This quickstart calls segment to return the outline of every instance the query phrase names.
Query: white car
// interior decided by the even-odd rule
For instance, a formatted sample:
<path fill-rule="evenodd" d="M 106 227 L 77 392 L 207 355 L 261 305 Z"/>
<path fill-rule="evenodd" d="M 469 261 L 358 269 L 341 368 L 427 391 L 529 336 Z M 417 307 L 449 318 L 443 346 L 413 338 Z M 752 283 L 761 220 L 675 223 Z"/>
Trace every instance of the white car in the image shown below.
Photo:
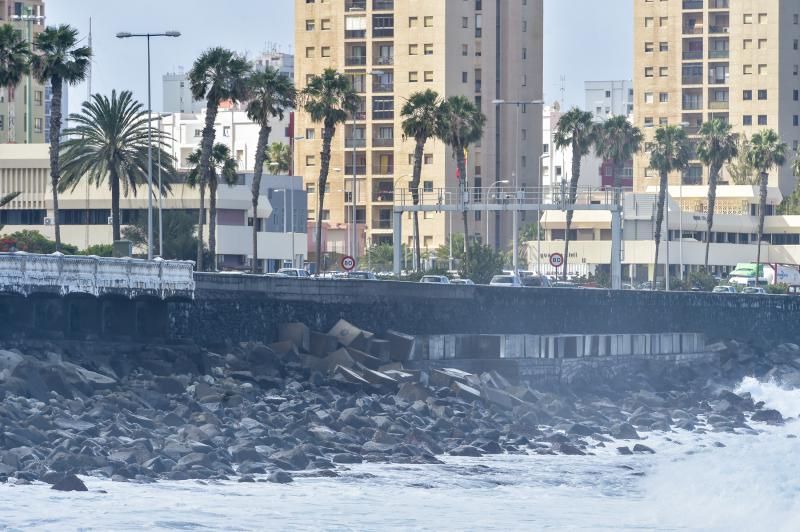
<path fill-rule="evenodd" d="M 306 270 L 298 268 L 280 268 L 277 273 L 288 277 L 299 278 L 310 278 L 310 274 Z"/>
<path fill-rule="evenodd" d="M 503 275 L 497 275 L 492 278 L 490 282 L 490 286 L 515 287 L 522 287 L 523 285 L 519 278 L 515 275 L 509 275 L 505 274 Z"/>
<path fill-rule="evenodd" d="M 450 280 L 446 276 L 434 275 L 425 275 L 420 279 L 420 283 L 437 284 L 450 284 Z"/>
<path fill-rule="evenodd" d="M 469 285 L 471 286 L 476 284 L 471 280 L 469 279 L 454 279 L 450 281 L 450 284 L 459 285 Z"/>
<path fill-rule="evenodd" d="M 768 295 L 765 289 L 761 287 L 745 287 L 742 291 L 743 294 Z"/>
<path fill-rule="evenodd" d="M 736 294 L 737 292 L 735 287 L 734 286 L 726 285 L 715 286 L 712 292 L 715 293 L 719 293 Z"/>

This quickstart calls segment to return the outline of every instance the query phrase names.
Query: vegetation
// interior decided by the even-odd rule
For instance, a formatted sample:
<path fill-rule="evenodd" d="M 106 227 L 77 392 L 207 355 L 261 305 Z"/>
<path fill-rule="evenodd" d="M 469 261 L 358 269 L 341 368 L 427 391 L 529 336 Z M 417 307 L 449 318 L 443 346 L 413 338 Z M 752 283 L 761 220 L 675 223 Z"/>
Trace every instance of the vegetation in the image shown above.
<path fill-rule="evenodd" d="M 493 247 L 480 244 L 476 242 L 472 242 L 469 247 L 469 255 L 465 254 L 464 247 L 464 236 L 458 233 L 453 233 L 453 257 L 462 278 L 468 278 L 479 284 L 488 284 L 493 276 L 501 273 L 509 260 L 505 253 L 495 251 Z M 436 252 L 438 264 L 448 264 L 450 249 L 449 243 L 439 247 Z"/>
<path fill-rule="evenodd" d="M 471 100 L 463 96 L 452 96 L 441 104 L 441 126 L 436 135 L 447 145 L 451 147 L 457 166 L 460 183 L 460 189 L 465 192 L 469 190 L 468 176 L 466 167 L 467 153 L 468 148 L 482 138 L 486 118 Z M 463 265 L 465 276 L 469 277 L 471 264 L 470 253 L 473 246 L 467 245 L 469 232 L 466 205 L 463 211 L 463 225 L 465 240 L 464 250 L 465 258 Z"/>
<path fill-rule="evenodd" d="M 246 98 L 248 90 L 248 82 L 251 66 L 245 58 L 225 48 L 217 47 L 205 51 L 195 62 L 189 73 L 189 80 L 193 97 L 197 100 L 206 100 L 205 128 L 203 129 L 199 163 L 200 169 L 201 215 L 199 221 L 197 259 L 197 269 L 202 271 L 204 266 L 203 247 L 203 209 L 205 185 L 212 177 L 211 159 L 215 138 L 215 130 L 214 126 L 220 104 L 225 101 L 240 102 Z M 210 231 L 209 238 L 209 248 L 213 247 L 210 241 L 213 237 Z"/>
<path fill-rule="evenodd" d="M 113 244 L 99 244 L 90 246 L 85 250 L 79 253 L 82 255 L 102 257 L 113 257 Z"/>
<path fill-rule="evenodd" d="M 777 214 L 782 215 L 800 215 L 800 184 L 798 184 L 789 196 L 785 197 L 777 209 Z M 800 156 L 792 162 L 792 172 L 795 177 L 800 177 Z"/>
<path fill-rule="evenodd" d="M 736 148 L 737 148 L 737 154 L 729 163 L 726 167 L 727 172 L 734 184 L 739 185 L 754 185 L 758 184 L 758 177 L 756 174 L 756 170 L 750 162 L 751 140 L 743 134 L 738 137 Z"/>
<path fill-rule="evenodd" d="M 8 204 L 21 194 L 20 192 L 15 192 L 13 193 L 7 194 L 4 196 L 0 196 L 0 208 L 1 208 Z M 0 224 L 0 230 L 2 230 L 4 226 Z"/>
<path fill-rule="evenodd" d="M 285 154 L 278 148 L 281 144 L 269 146 L 269 138 L 271 131 L 270 123 L 273 118 L 282 120 L 285 112 L 294 106 L 296 91 L 292 80 L 272 67 L 268 66 L 262 71 L 254 73 L 249 80 L 249 95 L 250 99 L 247 105 L 247 116 L 260 127 L 255 157 L 254 173 L 251 192 L 253 211 L 252 242 L 252 272 L 256 274 L 258 267 L 258 226 L 257 222 L 259 199 L 261 192 L 261 183 L 265 161 L 270 161 L 276 163 L 278 171 L 282 170 L 289 171 L 291 155 L 289 151 Z M 268 153 L 268 145 L 270 153 L 275 150 L 272 154 Z"/>
<path fill-rule="evenodd" d="M 6 100 L 7 108 L 6 117 L 11 117 L 11 95 L 16 86 L 20 84 L 24 75 L 28 73 L 30 68 L 31 52 L 30 46 L 19 31 L 10 24 L 0 25 L 0 86 L 6 88 Z M 14 128 L 7 125 L 9 143 L 14 141 Z"/>
<path fill-rule="evenodd" d="M 686 167 L 690 158 L 690 148 L 688 138 L 684 129 L 678 126 L 663 126 L 656 131 L 654 143 L 650 153 L 650 167 L 659 173 L 659 185 L 655 235 L 654 282 L 659 262 L 659 251 L 666 196 L 668 185 L 668 175 L 675 171 L 683 171 Z M 665 271 L 665 275 L 669 275 L 669 271 Z"/>
<path fill-rule="evenodd" d="M 162 258 L 170 260 L 194 260 L 196 256 L 198 241 L 195 235 L 196 221 L 191 214 L 185 211 L 173 210 L 164 210 L 163 215 L 163 231 L 158 231 L 158 219 L 155 220 L 156 226 L 154 233 L 154 249 L 159 247 L 159 233 L 163 233 L 164 240 L 163 245 L 163 254 Z M 131 241 L 135 247 L 146 247 L 148 242 L 147 237 L 147 217 L 141 216 L 135 219 L 132 225 L 126 227 L 123 231 L 124 238 Z M 202 251 L 207 257 L 207 250 Z"/>
<path fill-rule="evenodd" d="M 568 204 L 576 203 L 577 189 L 581 172 L 581 159 L 590 152 L 596 141 L 596 132 L 592 113 L 583 111 L 576 107 L 561 116 L 558 121 L 553 140 L 556 147 L 560 149 L 570 148 L 572 156 L 572 166 L 569 187 L 569 195 Z M 574 210 L 566 210 L 566 223 L 563 272 L 563 279 L 566 280 L 568 268 L 567 264 L 569 255 L 570 233 L 574 214 Z"/>
<path fill-rule="evenodd" d="M 442 117 L 442 103 L 437 92 L 429 89 L 423 92 L 416 92 L 412 94 L 402 107 L 401 112 L 403 119 L 402 126 L 404 137 L 413 139 L 415 144 L 413 169 L 410 187 L 413 204 L 418 206 L 420 199 L 419 193 L 425 144 L 439 132 L 443 130 Z M 416 253 L 415 270 L 420 270 L 421 251 L 419 229 L 419 212 L 413 212 L 413 239 Z"/>
<path fill-rule="evenodd" d="M 714 119 L 703 124 L 700 129 L 700 141 L 697 147 L 697 156 L 700 161 L 709 168 L 708 193 L 707 225 L 704 270 L 708 270 L 710 243 L 715 211 L 716 191 L 721 171 L 724 165 L 731 162 L 737 155 L 738 134 L 732 133 L 730 124 L 719 119 Z"/>
<path fill-rule="evenodd" d="M 51 182 L 53 198 L 53 213 L 56 249 L 61 250 L 61 239 L 59 217 L 58 194 L 61 171 L 60 167 L 63 87 L 65 83 L 75 85 L 85 80 L 90 66 L 92 51 L 88 46 L 78 46 L 78 31 L 67 24 L 54 27 L 49 27 L 37 34 L 34 40 L 34 52 L 31 58 L 31 70 L 37 80 L 42 84 L 51 83 L 50 118 L 50 154 Z"/>
<path fill-rule="evenodd" d="M 37 231 L 28 230 L 24 230 L 0 237 L 0 252 L 5 252 L 22 251 L 30 253 L 45 254 L 50 254 L 58 251 L 56 242 L 49 239 Z M 77 254 L 78 250 L 77 246 L 62 244 L 60 251 L 66 254 L 72 255 Z"/>
<path fill-rule="evenodd" d="M 751 146 L 748 156 L 748 163 L 760 173 L 760 199 L 757 254 L 757 267 L 761 266 L 761 242 L 763 238 L 763 233 L 766 210 L 767 192 L 769 173 L 773 168 L 782 166 L 786 159 L 786 146 L 780 139 L 774 130 L 768 129 L 755 134 L 751 140 Z"/>
<path fill-rule="evenodd" d="M 602 159 L 612 161 L 614 168 L 614 186 L 617 190 L 621 188 L 622 169 L 625 163 L 631 159 L 639 152 L 643 141 L 643 135 L 640 129 L 632 125 L 625 116 L 616 116 L 607 120 L 600 126 L 596 134 L 596 152 Z"/>
<path fill-rule="evenodd" d="M 381 272 L 393 272 L 393 246 L 390 244 L 380 244 L 369 248 L 366 253 L 365 257 L 360 260 L 361 265 L 368 264 L 372 271 Z M 412 259 L 412 252 L 403 244 L 401 251 L 401 263 L 405 264 L 408 261 Z"/>
<path fill-rule="evenodd" d="M 118 241 L 121 237 L 120 196 L 136 195 L 138 186 L 148 184 L 148 148 L 150 144 L 148 133 L 149 126 L 148 115 L 142 104 L 134 100 L 131 91 L 122 91 L 118 97 L 116 91 L 112 91 L 111 98 L 96 93 L 89 101 L 83 103 L 81 113 L 69 116 L 74 126 L 63 132 L 67 139 L 61 146 L 62 174 L 58 191 L 73 190 L 85 179 L 91 184 L 98 187 L 107 181 L 111 192 L 111 203 L 113 240 Z M 160 152 L 160 156 L 153 156 L 154 165 L 161 164 L 160 168 L 167 176 L 174 173 L 172 157 L 166 150 L 168 138 L 159 130 L 153 130 L 153 153 Z M 161 193 L 169 193 L 169 183 L 163 183 Z"/>
<path fill-rule="evenodd" d="M 316 272 L 322 271 L 322 218 L 326 188 L 330 165 L 332 140 L 335 134 L 337 126 L 344 123 L 347 119 L 358 111 L 360 101 L 347 76 L 327 68 L 321 75 L 312 76 L 302 94 L 304 108 L 313 122 L 323 124 L 322 148 L 320 164 L 320 171 L 317 186 L 318 199 L 316 229 Z"/>
<path fill-rule="evenodd" d="M 276 142 L 268 145 L 265 156 L 265 163 L 269 168 L 271 173 L 276 175 L 289 174 L 292 168 L 292 158 L 293 156 L 291 147 L 284 143 Z"/>

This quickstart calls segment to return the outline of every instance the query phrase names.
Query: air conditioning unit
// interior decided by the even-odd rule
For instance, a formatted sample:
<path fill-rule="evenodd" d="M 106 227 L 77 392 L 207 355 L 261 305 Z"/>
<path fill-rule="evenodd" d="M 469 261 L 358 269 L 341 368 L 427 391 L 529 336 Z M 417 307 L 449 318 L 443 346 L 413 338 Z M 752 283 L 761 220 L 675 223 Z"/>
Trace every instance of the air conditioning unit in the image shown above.
<path fill-rule="evenodd" d="M 48 217 L 47 217 L 45 218 L 44 219 L 44 225 L 50 226 L 48 225 L 53 225 L 53 219 Z"/>
<path fill-rule="evenodd" d="M 107 219 L 107 224 L 109 225 L 113 225 L 114 220 L 113 216 L 109 216 Z"/>

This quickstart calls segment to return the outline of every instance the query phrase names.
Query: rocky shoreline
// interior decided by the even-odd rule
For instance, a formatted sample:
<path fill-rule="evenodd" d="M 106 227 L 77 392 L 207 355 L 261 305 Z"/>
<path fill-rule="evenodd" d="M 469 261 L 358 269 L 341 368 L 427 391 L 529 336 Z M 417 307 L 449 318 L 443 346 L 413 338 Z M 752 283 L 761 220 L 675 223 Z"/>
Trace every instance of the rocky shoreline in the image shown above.
<path fill-rule="evenodd" d="M 641 441 L 651 431 L 754 432 L 751 422 L 784 423 L 783 414 L 730 390 L 746 375 L 800 386 L 800 347 L 787 343 L 764 353 L 734 342 L 710 345 L 719 355 L 719 364 L 681 365 L 604 380 L 588 373 L 568 387 L 546 390 L 514 385 L 496 372 L 477 375 L 446 369 L 424 373 L 405 370 L 400 363 L 380 359 L 388 340 L 374 339 L 374 355 L 353 348 L 342 334 L 333 346 L 330 334 L 311 342 L 304 327 L 294 323 L 276 344 L 248 343 L 211 350 L 192 345 L 152 345 L 121 343 L 14 340 L 0 341 L 0 480 L 20 484 L 43 480 L 59 489 L 81 489 L 74 474 L 138 482 L 197 479 L 288 482 L 299 476 L 337 476 L 337 469 L 364 462 L 438 464 L 442 455 L 478 457 L 498 453 L 586 455 L 611 445 L 621 454 L 658 452 Z"/>

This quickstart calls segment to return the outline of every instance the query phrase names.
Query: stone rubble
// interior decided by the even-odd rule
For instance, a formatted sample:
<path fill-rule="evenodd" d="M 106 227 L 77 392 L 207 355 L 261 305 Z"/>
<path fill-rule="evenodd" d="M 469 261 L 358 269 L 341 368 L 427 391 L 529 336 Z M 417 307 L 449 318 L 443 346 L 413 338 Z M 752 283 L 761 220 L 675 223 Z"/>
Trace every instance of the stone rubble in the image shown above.
<path fill-rule="evenodd" d="M 747 374 L 800 386 L 800 347 L 789 343 L 763 353 L 733 341 L 710 346 L 720 357 L 720 364 L 660 366 L 652 371 L 606 377 L 590 373 L 579 377 L 580 385 L 547 390 L 520 386 L 494 371 L 478 375 L 447 368 L 422 373 L 402 367 L 411 355 L 415 338 L 393 330 L 379 336 L 342 321 L 324 334 L 297 323 L 281 325 L 277 343 L 246 342 L 214 351 L 191 345 L 151 345 L 120 343 L 19 340 L 0 341 L 0 480 L 19 483 L 43 481 L 58 489 L 86 489 L 74 475 L 102 476 L 119 481 L 150 482 L 159 479 L 231 479 L 287 483 L 299 476 L 336 476 L 335 470 L 364 462 L 436 464 L 443 455 L 475 457 L 498 453 L 587 455 L 617 439 L 617 452 L 626 455 L 657 452 L 640 441 L 651 431 L 752 432 L 751 421 L 778 424 L 798 412 L 777 412 L 729 390 Z"/>

